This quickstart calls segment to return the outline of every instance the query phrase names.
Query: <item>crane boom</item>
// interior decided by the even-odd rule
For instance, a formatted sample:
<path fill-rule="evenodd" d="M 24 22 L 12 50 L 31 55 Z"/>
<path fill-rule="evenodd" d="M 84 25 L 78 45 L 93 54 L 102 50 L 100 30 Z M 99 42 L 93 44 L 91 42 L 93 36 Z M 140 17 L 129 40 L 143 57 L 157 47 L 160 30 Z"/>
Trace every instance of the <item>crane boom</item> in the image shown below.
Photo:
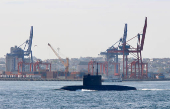
<path fill-rule="evenodd" d="M 66 62 L 67 60 L 66 64 L 58 54 L 48 42 L 48 46 L 50 46 L 50 47 L 55 54 L 59 59 L 65 67 L 65 72 L 68 72 L 69 66 L 69 60 L 70 59 L 66 58 Z"/>
<path fill-rule="evenodd" d="M 28 47 L 27 51 L 31 51 L 32 42 L 33 36 L 33 26 L 31 26 L 30 35 L 28 42 Z"/>
<path fill-rule="evenodd" d="M 123 43 L 125 46 L 127 35 L 127 24 L 125 24 L 124 31 L 123 39 Z"/>
<path fill-rule="evenodd" d="M 141 47 L 140 47 L 142 51 L 143 49 L 143 48 L 145 37 L 147 25 L 147 16 L 145 19 L 145 22 L 143 30 L 142 38 L 141 43 Z"/>

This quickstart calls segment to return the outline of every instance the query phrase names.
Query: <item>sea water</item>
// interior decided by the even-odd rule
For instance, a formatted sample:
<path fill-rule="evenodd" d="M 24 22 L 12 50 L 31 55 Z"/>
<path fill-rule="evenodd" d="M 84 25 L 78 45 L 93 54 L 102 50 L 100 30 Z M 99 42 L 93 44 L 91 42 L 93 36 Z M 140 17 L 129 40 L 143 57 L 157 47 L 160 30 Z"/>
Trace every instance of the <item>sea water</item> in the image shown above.
<path fill-rule="evenodd" d="M 60 88 L 64 86 L 71 85 L 82 85 L 82 81 L 0 81 L 0 109 L 31 109 L 29 108 L 36 109 L 92 109 L 90 108 L 99 109 L 141 109 L 139 108 L 146 109 L 170 109 L 170 81 L 141 81 L 119 82 L 107 82 L 101 84 L 110 85 L 120 85 L 136 87 L 137 89 L 138 90 L 128 91 L 100 91 L 88 90 L 84 89 L 75 91 L 71 91 L 57 90 Z"/>

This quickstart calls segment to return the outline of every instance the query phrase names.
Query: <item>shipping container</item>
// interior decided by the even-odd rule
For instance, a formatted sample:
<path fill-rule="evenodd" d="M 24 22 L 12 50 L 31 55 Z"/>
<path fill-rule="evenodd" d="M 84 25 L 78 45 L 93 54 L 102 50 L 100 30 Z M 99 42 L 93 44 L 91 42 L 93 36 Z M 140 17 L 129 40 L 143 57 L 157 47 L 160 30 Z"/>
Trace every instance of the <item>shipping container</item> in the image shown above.
<path fill-rule="evenodd" d="M 46 78 L 53 78 L 53 72 L 47 72 L 47 74 Z"/>
<path fill-rule="evenodd" d="M 47 72 L 40 72 L 42 78 L 46 78 Z"/>
<path fill-rule="evenodd" d="M 18 73 L 18 75 L 21 75 L 21 73 Z"/>
<path fill-rule="evenodd" d="M 5 75 L 9 75 L 13 73 L 11 72 L 5 72 Z"/>
<path fill-rule="evenodd" d="M 41 75 L 31 75 L 33 79 L 34 78 L 41 78 Z"/>
<path fill-rule="evenodd" d="M 37 74 L 40 74 L 40 72 L 34 72 L 35 76 Z"/>
<path fill-rule="evenodd" d="M 12 74 L 18 74 L 18 72 L 14 71 L 16 72 L 12 72 Z"/>
<path fill-rule="evenodd" d="M 58 71 L 58 76 L 65 76 L 65 72 Z"/>
<path fill-rule="evenodd" d="M 157 75 L 156 74 L 156 79 L 164 79 L 166 77 L 161 73 Z"/>
<path fill-rule="evenodd" d="M 53 72 L 53 78 L 57 78 L 58 74 L 58 72 Z"/>

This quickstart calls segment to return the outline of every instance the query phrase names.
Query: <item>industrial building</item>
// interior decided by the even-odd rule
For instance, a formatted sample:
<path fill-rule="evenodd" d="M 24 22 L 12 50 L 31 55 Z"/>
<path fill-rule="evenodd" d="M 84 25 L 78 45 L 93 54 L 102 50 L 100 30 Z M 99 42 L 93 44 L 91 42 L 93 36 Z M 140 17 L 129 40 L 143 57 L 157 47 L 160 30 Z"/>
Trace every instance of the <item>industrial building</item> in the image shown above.
<path fill-rule="evenodd" d="M 18 62 L 22 61 L 22 56 L 23 54 L 21 53 L 25 52 L 20 48 L 19 49 L 16 45 L 15 47 L 11 47 L 10 49 L 10 53 L 7 53 L 6 56 L 6 71 L 9 72 L 18 72 Z M 18 54 L 15 53 L 15 51 L 19 51 L 21 52 L 18 52 Z"/>

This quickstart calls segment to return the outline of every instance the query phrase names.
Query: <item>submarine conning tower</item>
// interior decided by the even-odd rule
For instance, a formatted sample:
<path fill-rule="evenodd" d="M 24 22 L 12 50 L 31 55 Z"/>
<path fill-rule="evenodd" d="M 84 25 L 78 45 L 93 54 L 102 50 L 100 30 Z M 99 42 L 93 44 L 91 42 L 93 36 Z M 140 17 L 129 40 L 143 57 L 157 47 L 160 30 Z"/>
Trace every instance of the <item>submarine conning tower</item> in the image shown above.
<path fill-rule="evenodd" d="M 95 75 L 89 75 L 91 74 L 85 75 L 83 77 L 83 87 L 82 85 L 80 86 L 65 86 L 60 89 L 65 90 L 74 91 L 82 89 L 97 90 L 101 91 L 112 90 L 120 91 L 127 90 L 136 90 L 136 88 L 134 87 L 123 86 L 115 85 L 102 85 L 101 76 L 102 75 L 98 75 L 98 62 L 97 65 L 97 74 Z"/>
<path fill-rule="evenodd" d="M 87 74 L 89 75 L 84 75 L 83 80 L 83 86 L 93 86 L 102 85 L 101 76 L 102 75 L 93 75 Z"/>

